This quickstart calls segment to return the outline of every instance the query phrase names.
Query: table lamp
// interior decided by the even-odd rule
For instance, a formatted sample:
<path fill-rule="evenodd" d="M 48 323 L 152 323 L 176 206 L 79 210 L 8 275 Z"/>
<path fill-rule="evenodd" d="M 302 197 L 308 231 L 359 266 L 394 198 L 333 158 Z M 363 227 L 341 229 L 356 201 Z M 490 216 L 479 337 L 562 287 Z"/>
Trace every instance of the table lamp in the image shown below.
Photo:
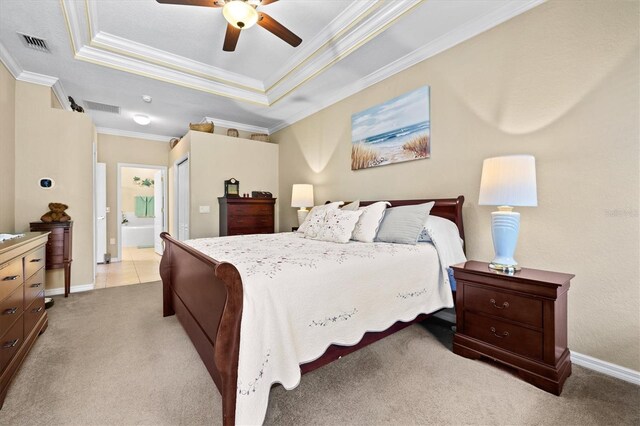
<path fill-rule="evenodd" d="M 306 208 L 314 205 L 313 185 L 309 184 L 294 184 L 292 190 L 292 197 L 291 206 L 300 208 L 297 213 L 298 215 L 298 224 L 301 225 L 304 221 L 309 212 Z"/>
<path fill-rule="evenodd" d="M 520 213 L 512 211 L 514 206 L 537 206 L 537 199 L 535 159 L 532 155 L 512 155 L 485 159 L 483 165 L 479 198 L 479 205 L 491 205 L 498 206 L 498 211 L 492 212 L 492 237 L 494 246 L 495 256 L 490 265 L 492 269 L 508 273 L 512 273 L 520 269 L 514 258 L 514 254 L 518 238 L 520 219 Z"/>

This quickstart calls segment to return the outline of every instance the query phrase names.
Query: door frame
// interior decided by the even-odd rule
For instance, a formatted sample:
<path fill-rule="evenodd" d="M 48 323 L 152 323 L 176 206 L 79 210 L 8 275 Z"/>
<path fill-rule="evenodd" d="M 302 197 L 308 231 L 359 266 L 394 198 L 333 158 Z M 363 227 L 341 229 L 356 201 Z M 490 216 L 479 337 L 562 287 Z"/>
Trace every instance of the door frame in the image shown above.
<path fill-rule="evenodd" d="M 178 213 L 179 203 L 179 188 L 178 184 L 179 180 L 178 173 L 178 165 L 186 161 L 189 161 L 189 179 L 191 182 L 190 177 L 191 168 L 190 159 L 190 153 L 186 153 L 186 154 L 180 157 L 174 162 L 173 167 L 173 181 L 174 195 L 173 210 L 171 213 L 173 217 L 172 219 L 173 223 L 173 228 L 175 232 L 174 238 L 179 240 L 179 217 Z M 190 214 L 189 215 L 189 227 L 191 219 Z M 191 212 L 191 209 L 189 205 L 189 212 Z M 189 191 L 192 189 L 189 185 Z M 189 195 L 189 201 L 191 198 L 189 193 Z"/>
<path fill-rule="evenodd" d="M 116 213 L 118 217 L 116 221 L 117 229 L 117 258 L 112 260 L 112 262 L 118 262 L 122 260 L 122 234 L 121 203 L 121 172 L 122 168 L 141 168 L 158 170 L 162 170 L 163 184 L 163 230 L 164 232 L 168 231 L 168 203 L 167 166 L 143 164 L 131 163 L 119 163 L 117 165 L 116 204 L 117 208 Z"/>

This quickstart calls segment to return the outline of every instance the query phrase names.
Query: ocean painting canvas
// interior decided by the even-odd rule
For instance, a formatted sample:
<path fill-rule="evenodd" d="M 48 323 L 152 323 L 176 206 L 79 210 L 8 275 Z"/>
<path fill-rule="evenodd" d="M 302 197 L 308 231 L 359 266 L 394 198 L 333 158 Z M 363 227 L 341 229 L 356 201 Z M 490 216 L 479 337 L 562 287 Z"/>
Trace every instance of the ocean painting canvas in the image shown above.
<path fill-rule="evenodd" d="M 430 86 L 425 86 L 376 106 L 352 115 L 352 142 L 351 169 L 356 170 L 430 157 Z"/>

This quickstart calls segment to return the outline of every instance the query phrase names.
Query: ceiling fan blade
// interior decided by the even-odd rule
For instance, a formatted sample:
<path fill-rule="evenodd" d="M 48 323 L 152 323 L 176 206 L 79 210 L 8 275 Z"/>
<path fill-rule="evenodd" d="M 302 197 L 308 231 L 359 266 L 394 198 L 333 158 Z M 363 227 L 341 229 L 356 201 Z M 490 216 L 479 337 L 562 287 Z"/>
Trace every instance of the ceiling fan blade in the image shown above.
<path fill-rule="evenodd" d="M 260 5 L 261 6 L 265 6 L 269 4 L 277 2 L 279 0 L 261 0 Z"/>
<path fill-rule="evenodd" d="M 297 47 L 302 41 L 302 39 L 271 17 L 263 12 L 259 12 L 259 16 L 257 24 L 264 28 L 275 35 L 280 38 L 294 47 Z"/>
<path fill-rule="evenodd" d="M 223 51 L 231 52 L 235 50 L 241 30 L 235 27 L 228 23 L 223 46 Z"/>
<path fill-rule="evenodd" d="M 184 5 L 198 6 L 209 7 L 222 7 L 222 4 L 218 4 L 218 0 L 155 0 L 159 3 L 163 4 Z"/>

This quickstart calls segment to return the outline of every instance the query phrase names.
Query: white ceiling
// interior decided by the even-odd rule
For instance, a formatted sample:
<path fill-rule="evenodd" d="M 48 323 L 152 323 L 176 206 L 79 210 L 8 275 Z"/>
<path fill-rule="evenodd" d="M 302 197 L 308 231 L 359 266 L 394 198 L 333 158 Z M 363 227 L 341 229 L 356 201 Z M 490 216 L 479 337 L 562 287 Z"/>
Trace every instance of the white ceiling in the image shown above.
<path fill-rule="evenodd" d="M 189 124 L 210 116 L 217 125 L 252 131 L 276 131 L 370 85 L 493 27 L 543 2 L 539 0 L 283 0 L 259 8 L 303 38 L 302 44 L 295 49 L 259 26 L 243 30 L 235 52 L 222 52 L 226 24 L 220 9 L 159 4 L 154 0 L 0 0 L 0 58 L 18 79 L 52 86 L 60 99 L 70 95 L 81 105 L 86 100 L 120 106 L 120 115 L 89 111 L 97 127 L 105 132 L 141 132 L 164 139 L 184 134 Z M 25 47 L 17 32 L 44 38 L 52 52 L 44 53 Z M 149 126 L 139 126 L 130 118 L 137 113 L 145 113 L 153 119 Z M 152 95 L 153 103 L 144 103 L 141 95 Z"/>

